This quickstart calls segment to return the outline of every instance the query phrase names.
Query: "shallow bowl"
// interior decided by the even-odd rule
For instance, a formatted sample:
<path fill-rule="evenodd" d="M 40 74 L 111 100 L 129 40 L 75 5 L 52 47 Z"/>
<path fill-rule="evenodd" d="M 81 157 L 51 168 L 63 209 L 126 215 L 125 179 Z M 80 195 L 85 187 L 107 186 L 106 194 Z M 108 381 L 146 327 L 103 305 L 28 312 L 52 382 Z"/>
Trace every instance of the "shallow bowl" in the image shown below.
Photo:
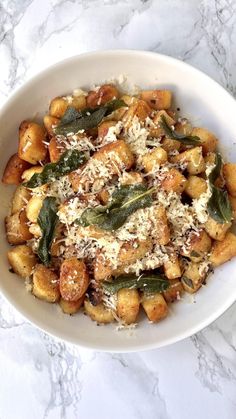
<path fill-rule="evenodd" d="M 176 105 L 181 109 L 181 115 L 190 117 L 194 125 L 203 126 L 213 131 L 220 140 L 220 148 L 226 158 L 236 162 L 236 128 L 235 124 L 236 104 L 232 96 L 213 80 L 201 72 L 186 64 L 170 57 L 149 52 L 123 50 L 125 51 L 104 51 L 80 55 L 63 61 L 45 70 L 29 81 L 12 95 L 0 112 L 0 168 L 1 174 L 9 157 L 16 152 L 18 137 L 18 126 L 23 119 L 39 118 L 47 111 L 50 100 L 56 96 L 69 93 L 77 87 L 88 88 L 95 84 L 100 84 L 105 81 L 125 75 L 130 83 L 145 88 L 168 88 L 173 91 Z M 8 245 L 5 239 L 4 220 L 14 188 L 0 184 L 1 205 L 0 209 L 1 227 L 1 241 L 0 245 L 1 269 L 0 290 L 6 298 L 22 315 L 39 328 L 59 338 L 80 346 L 97 350 L 119 352 L 135 351 L 161 347 L 176 342 L 201 330 L 222 314 L 236 299 L 235 275 L 236 260 L 232 260 L 216 270 L 207 283 L 194 297 L 186 295 L 181 302 L 171 305 L 169 317 L 157 324 L 151 324 L 143 317 L 136 329 L 117 331 L 115 325 L 98 326 L 87 317 L 80 313 L 72 317 L 62 314 L 58 306 L 40 301 L 27 292 L 21 279 L 9 272 L 9 267 L 6 256 Z"/>

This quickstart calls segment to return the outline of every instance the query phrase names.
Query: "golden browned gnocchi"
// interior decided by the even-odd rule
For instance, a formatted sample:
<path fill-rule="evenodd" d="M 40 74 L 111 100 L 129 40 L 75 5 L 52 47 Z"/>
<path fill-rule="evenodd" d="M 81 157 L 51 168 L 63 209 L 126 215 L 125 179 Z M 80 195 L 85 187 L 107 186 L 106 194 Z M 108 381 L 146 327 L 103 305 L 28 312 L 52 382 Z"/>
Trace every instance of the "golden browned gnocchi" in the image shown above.
<path fill-rule="evenodd" d="M 40 161 L 44 160 L 47 154 L 47 150 L 45 142 L 46 138 L 46 132 L 45 128 L 37 123 L 29 121 L 23 121 L 20 126 L 19 131 L 19 138 L 18 155 L 21 159 L 34 165 Z"/>
<path fill-rule="evenodd" d="M 182 299 L 184 292 L 195 293 L 205 284 L 212 269 L 228 261 L 236 255 L 236 237 L 231 231 L 236 215 L 236 163 L 224 162 L 217 150 L 218 141 L 217 136 L 204 127 L 192 127 L 191 121 L 180 117 L 172 103 L 172 92 L 167 89 L 142 90 L 135 95 L 121 92 L 115 84 L 108 83 L 86 91 L 77 88 L 73 93 L 52 98 L 49 108 L 42 121 L 22 121 L 19 128 L 18 152 L 8 159 L 2 179 L 3 183 L 17 185 L 5 222 L 6 236 L 11 248 L 6 255 L 12 271 L 27 281 L 27 285 L 35 297 L 50 303 L 58 303 L 63 313 L 73 315 L 81 311 L 98 324 L 106 324 L 117 321 L 122 327 L 138 323 L 142 309 L 150 323 L 155 323 L 165 318 L 169 311 L 169 304 Z"/>

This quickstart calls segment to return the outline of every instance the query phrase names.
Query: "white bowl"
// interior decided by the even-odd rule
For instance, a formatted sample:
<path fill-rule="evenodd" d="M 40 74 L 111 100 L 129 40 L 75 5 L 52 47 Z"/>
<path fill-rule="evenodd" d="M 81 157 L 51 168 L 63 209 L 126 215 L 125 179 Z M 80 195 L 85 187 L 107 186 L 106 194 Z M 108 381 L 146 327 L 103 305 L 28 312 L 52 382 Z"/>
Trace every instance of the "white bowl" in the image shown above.
<path fill-rule="evenodd" d="M 123 50 L 125 51 L 103 51 L 73 57 L 53 66 L 39 74 L 14 93 L 0 112 L 0 164 L 2 172 L 8 159 L 17 150 L 18 127 L 21 121 L 28 118 L 39 118 L 47 111 L 49 102 L 55 96 L 71 92 L 75 87 L 90 87 L 122 74 L 135 84 L 144 88 L 166 87 L 173 91 L 182 115 L 189 116 L 195 125 L 208 127 L 220 138 L 220 147 L 226 157 L 236 162 L 236 150 L 235 146 L 236 132 L 235 122 L 236 104 L 233 98 L 221 86 L 204 74 L 184 63 L 170 57 L 148 52 Z M 208 325 L 224 312 L 236 299 L 235 275 L 236 259 L 217 269 L 209 279 L 207 285 L 196 294 L 194 304 L 192 297 L 186 295 L 182 301 L 171 305 L 169 317 L 157 324 L 151 324 L 143 318 L 136 329 L 131 331 L 117 331 L 114 325 L 96 327 L 95 323 L 81 313 L 72 317 L 62 314 L 57 306 L 42 302 L 26 292 L 23 281 L 9 271 L 6 255 L 8 247 L 6 241 L 3 221 L 7 212 L 13 188 L 1 185 L 0 195 L 2 203 L 0 207 L 1 225 L 1 241 L 0 245 L 1 263 L 1 271 L 0 290 L 10 303 L 31 322 L 48 333 L 77 345 L 97 350 L 123 352 L 152 349 L 176 342 L 195 333 Z"/>

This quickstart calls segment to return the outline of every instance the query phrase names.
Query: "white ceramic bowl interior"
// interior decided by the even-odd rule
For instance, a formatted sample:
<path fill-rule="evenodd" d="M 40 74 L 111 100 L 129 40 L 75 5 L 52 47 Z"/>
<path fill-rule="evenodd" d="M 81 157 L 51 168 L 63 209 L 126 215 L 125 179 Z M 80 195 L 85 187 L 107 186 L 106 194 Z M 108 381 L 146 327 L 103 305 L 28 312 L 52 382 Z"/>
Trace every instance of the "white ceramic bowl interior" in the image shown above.
<path fill-rule="evenodd" d="M 57 64 L 36 76 L 13 94 L 1 111 L 0 116 L 0 163 L 1 174 L 9 157 L 17 151 L 18 127 L 22 119 L 38 119 L 47 111 L 49 102 L 55 96 L 69 93 L 76 87 L 87 88 L 123 74 L 133 83 L 144 88 L 170 88 L 174 93 L 176 104 L 180 107 L 182 116 L 190 117 L 194 125 L 207 127 L 215 133 L 220 140 L 220 148 L 231 161 L 236 162 L 236 129 L 235 124 L 236 104 L 233 98 L 220 86 L 204 74 L 184 63 L 169 57 L 149 52 L 127 51 L 117 51 L 97 52 L 74 57 Z M 236 299 L 235 273 L 236 261 L 232 260 L 216 270 L 213 276 L 208 280 L 208 284 L 195 295 L 195 304 L 192 297 L 188 295 L 180 302 L 171 305 L 169 317 L 157 324 L 151 324 L 143 317 L 136 329 L 117 331 L 115 325 L 98 326 L 87 317 L 80 313 L 72 317 L 62 314 L 57 306 L 40 301 L 26 292 L 23 281 L 9 271 L 6 255 L 8 247 L 5 239 L 4 220 L 14 188 L 0 185 L 1 204 L 0 208 L 1 228 L 1 240 L 0 244 L 1 266 L 0 290 L 10 303 L 30 321 L 43 330 L 57 337 L 78 345 L 97 350 L 124 352 L 161 347 L 191 335 L 209 324 L 225 311 Z"/>

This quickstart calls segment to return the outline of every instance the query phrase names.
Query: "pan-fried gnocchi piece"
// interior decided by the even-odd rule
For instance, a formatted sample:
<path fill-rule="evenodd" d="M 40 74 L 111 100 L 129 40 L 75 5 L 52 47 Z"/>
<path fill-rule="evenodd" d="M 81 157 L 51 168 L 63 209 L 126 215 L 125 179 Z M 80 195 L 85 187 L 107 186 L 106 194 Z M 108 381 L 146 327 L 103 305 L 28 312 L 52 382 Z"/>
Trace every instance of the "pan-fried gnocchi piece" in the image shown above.
<path fill-rule="evenodd" d="M 176 279 L 170 279 L 169 284 L 169 286 L 167 290 L 163 292 L 163 294 L 164 298 L 167 303 L 171 303 L 175 301 L 180 299 L 182 294 L 183 294 L 183 287 L 181 281 Z"/>
<path fill-rule="evenodd" d="M 236 237 L 233 233 L 229 232 L 227 232 L 223 240 L 221 241 L 216 241 L 213 245 L 211 253 L 209 260 L 212 263 L 213 267 L 216 267 L 223 264 L 231 259 L 236 256 Z"/>
<path fill-rule="evenodd" d="M 157 110 L 169 109 L 171 105 L 172 96 L 172 92 L 168 90 L 145 90 L 140 93 L 140 95 L 141 99 L 147 102 L 150 107 Z"/>
<path fill-rule="evenodd" d="M 47 153 L 47 149 L 45 144 L 46 138 L 46 131 L 44 127 L 34 122 L 27 121 L 23 121 L 20 126 L 19 131 L 19 141 L 18 154 L 20 158 L 34 165 L 41 161 L 45 159 Z"/>
<path fill-rule="evenodd" d="M 85 313 L 94 321 L 95 321 L 99 324 L 106 324 L 110 323 L 114 321 L 114 316 L 111 310 L 108 309 L 101 303 L 95 306 L 87 299 L 85 299 L 84 304 Z"/>
<path fill-rule="evenodd" d="M 5 185 L 6 184 L 12 185 L 10 184 L 19 185 L 21 182 L 21 177 L 24 171 L 30 167 L 30 164 L 26 161 L 20 158 L 17 153 L 10 157 L 8 161 L 3 174 L 2 181 Z"/>
<path fill-rule="evenodd" d="M 122 247 L 119 254 L 119 261 L 120 267 L 124 268 L 126 266 L 133 263 L 138 259 L 142 258 L 145 254 L 151 250 L 152 246 L 152 242 L 149 238 L 145 240 L 138 240 L 131 242 L 126 242 Z"/>
<path fill-rule="evenodd" d="M 110 128 L 115 127 L 117 123 L 117 121 L 113 120 L 109 120 L 101 123 L 98 127 L 98 138 L 101 140 L 103 140 L 106 136 L 108 133 Z"/>
<path fill-rule="evenodd" d="M 186 118 L 182 118 L 181 120 L 176 123 L 175 128 L 175 132 L 178 134 L 180 134 L 188 136 L 192 135 L 192 129 L 193 129 L 191 124 Z M 179 143 L 180 145 L 181 147 L 181 143 Z M 183 144 L 182 145 L 183 147 Z"/>
<path fill-rule="evenodd" d="M 163 190 L 167 192 L 171 192 L 172 191 L 177 193 L 181 193 L 184 191 L 186 183 L 186 179 L 184 175 L 178 170 L 174 168 L 170 168 L 168 172 L 164 173 L 161 178 L 160 185 Z"/>
<path fill-rule="evenodd" d="M 172 254 L 169 259 L 168 261 L 164 262 L 164 272 L 166 277 L 171 280 L 182 277 L 181 276 L 181 269 L 179 261 L 177 254 Z"/>
<path fill-rule="evenodd" d="M 37 173 L 41 173 L 43 171 L 43 167 L 41 166 L 35 166 L 33 167 L 32 167 L 24 171 L 22 175 L 22 180 L 25 182 L 29 181 L 34 174 Z"/>
<path fill-rule="evenodd" d="M 90 91 L 87 96 L 87 106 L 90 108 L 94 108 L 98 106 L 103 105 L 108 102 L 112 100 L 117 98 L 119 95 L 119 93 L 117 89 L 114 85 L 108 84 L 103 84 L 98 90 Z"/>
<path fill-rule="evenodd" d="M 41 173 L 43 169 L 43 167 L 41 166 L 34 166 L 29 169 L 25 170 L 22 175 L 22 178 L 23 182 L 28 182 L 35 173 Z M 48 187 L 48 185 L 46 184 L 43 185 L 33 189 L 34 192 L 42 192 L 42 193 L 46 191 Z"/>
<path fill-rule="evenodd" d="M 166 302 L 163 296 L 159 293 L 154 293 L 156 294 L 145 294 L 142 296 L 141 303 L 144 310 L 148 318 L 151 322 L 157 322 L 161 320 L 167 316 L 168 312 L 168 307 Z"/>
<path fill-rule="evenodd" d="M 153 228 L 152 235 L 154 238 L 154 242 L 156 242 L 161 245 L 166 245 L 169 243 L 170 239 L 170 229 L 169 229 L 167 217 L 165 208 L 161 205 L 155 207 L 154 215 L 155 219 L 154 221 L 153 219 Z"/>
<path fill-rule="evenodd" d="M 54 128 L 60 123 L 60 119 L 50 115 L 45 115 L 43 120 L 45 128 L 47 132 L 49 137 L 52 137 L 54 134 Z"/>
<path fill-rule="evenodd" d="M 204 128 L 200 128 L 194 127 L 191 133 L 192 136 L 197 136 L 200 140 L 203 152 L 203 155 L 205 155 L 210 152 L 214 152 L 217 146 L 218 141 L 216 137 L 213 133 L 208 130 Z"/>
<path fill-rule="evenodd" d="M 223 223 L 221 224 L 214 220 L 213 218 L 209 217 L 204 226 L 204 227 L 209 236 L 213 239 L 218 241 L 222 241 L 224 239 L 227 232 L 230 228 L 232 224 L 231 222 Z"/>
<path fill-rule="evenodd" d="M 94 268 L 94 277 L 96 281 L 101 281 L 107 278 L 112 275 L 118 275 L 124 273 L 124 269 L 129 265 L 133 264 L 137 260 L 142 258 L 147 253 L 151 250 L 153 245 L 151 240 L 150 239 L 143 241 L 139 241 L 127 242 L 123 244 L 120 250 L 118 257 L 118 267 L 114 269 L 110 263 L 109 259 L 105 258 L 103 252 L 98 252 L 95 259 Z"/>
<path fill-rule="evenodd" d="M 32 223 L 29 227 L 29 232 L 36 238 L 40 238 L 42 236 L 42 232 L 40 226 L 36 223 Z M 53 257 L 52 251 L 51 254 Z"/>
<path fill-rule="evenodd" d="M 139 100 L 134 103 L 130 105 L 130 106 L 123 116 L 122 121 L 125 127 L 128 128 L 131 126 L 132 122 L 135 117 L 139 119 L 141 121 L 145 121 L 148 116 L 149 116 L 151 112 L 151 108 L 149 106 L 146 102 L 147 101 Z"/>
<path fill-rule="evenodd" d="M 31 194 L 29 190 L 22 185 L 19 185 L 16 189 L 13 196 L 12 200 L 11 209 L 11 214 L 14 214 L 20 211 L 25 208 L 29 201 L 31 197 Z"/>
<path fill-rule="evenodd" d="M 223 167 L 223 173 L 226 184 L 227 189 L 231 196 L 236 197 L 236 164 L 230 163 L 226 163 Z"/>
<path fill-rule="evenodd" d="M 110 197 L 110 195 L 109 191 L 105 188 L 103 188 L 97 195 L 97 197 L 99 201 L 102 205 L 107 205 L 109 201 Z"/>
<path fill-rule="evenodd" d="M 136 322 L 137 317 L 139 312 L 140 300 L 139 294 L 137 290 L 135 289 L 131 289 L 123 288 L 118 291 L 117 296 L 117 314 L 120 319 L 121 319 L 122 323 L 124 323 L 128 325 Z"/>
<path fill-rule="evenodd" d="M 190 175 L 196 175 L 201 173 L 204 172 L 206 167 L 204 159 L 202 153 L 202 146 L 198 146 L 191 149 L 185 151 L 172 157 L 171 160 L 174 163 L 181 163 L 186 164 L 186 166 L 187 170 Z"/>
<path fill-rule="evenodd" d="M 118 140 L 114 142 L 104 146 L 98 151 L 94 154 L 92 158 L 102 162 L 106 165 L 110 165 L 111 169 L 114 174 L 118 174 L 122 167 L 127 170 L 131 168 L 134 163 L 134 157 L 129 147 L 124 140 Z"/>
<path fill-rule="evenodd" d="M 14 213 L 15 214 L 11 215 L 6 217 L 5 221 L 6 233 L 8 242 L 13 245 L 22 244 L 31 239 L 32 235 L 29 230 L 28 221 L 25 210 Z"/>
<path fill-rule="evenodd" d="M 167 160 L 167 152 L 161 147 L 156 147 L 148 153 L 143 156 L 142 160 L 142 164 L 146 173 L 153 172 L 155 169 L 156 168 L 158 169 L 160 165 L 166 162 Z"/>
<path fill-rule="evenodd" d="M 62 97 L 57 97 L 53 99 L 50 104 L 49 109 L 50 116 L 57 118 L 61 118 L 64 114 L 66 110 L 68 107 L 68 101 Z"/>
<path fill-rule="evenodd" d="M 69 301 L 62 298 L 60 298 L 59 304 L 63 312 L 70 315 L 77 313 L 83 305 L 85 297 L 85 295 L 84 295 L 76 301 Z"/>
<path fill-rule="evenodd" d="M 201 264 L 200 263 L 190 262 L 184 271 L 183 275 L 181 279 L 182 284 L 185 291 L 189 293 L 195 293 L 202 285 L 205 279 L 206 279 L 207 271 L 203 269 Z"/>
<path fill-rule="evenodd" d="M 24 279 L 25 279 L 29 278 L 32 274 L 34 266 L 36 265 L 37 261 L 36 255 L 35 255 L 30 247 L 26 245 L 19 245 L 10 249 L 7 254 L 8 259 L 9 263 L 12 268 L 14 272 Z"/>
<path fill-rule="evenodd" d="M 175 152 L 179 150 L 181 146 L 181 143 L 179 141 L 175 140 L 166 137 L 162 139 L 161 146 L 168 154 Z"/>
<path fill-rule="evenodd" d="M 64 260 L 61 266 L 60 271 L 60 291 L 62 298 L 68 301 L 76 301 L 84 295 L 88 287 L 89 283 L 89 278 L 86 266 L 84 262 L 74 257 L 69 259 Z"/>
<path fill-rule="evenodd" d="M 161 125 L 162 119 L 164 116 L 167 123 L 170 127 L 175 125 L 175 121 L 165 110 L 161 110 L 156 113 L 156 114 L 153 119 L 154 127 L 152 126 L 150 130 L 150 135 L 151 137 L 160 138 L 160 137 L 165 135 L 165 131 Z M 170 140 L 169 147 L 167 147 L 168 149 L 165 148 L 163 144 L 164 144 L 164 139 L 162 142 L 162 147 L 167 151 L 169 151 L 180 148 L 180 143 L 177 141 Z"/>
<path fill-rule="evenodd" d="M 211 238 L 209 236 L 206 232 L 206 231 L 202 229 L 201 231 L 195 232 L 194 231 L 190 233 L 187 242 L 183 248 L 181 254 L 189 258 L 193 261 L 198 262 L 202 260 L 209 252 L 211 248 L 212 244 Z"/>
<path fill-rule="evenodd" d="M 50 161 L 53 163 L 57 162 L 60 158 L 61 156 L 66 150 L 65 146 L 60 142 L 59 141 L 56 137 L 52 137 L 49 143 L 48 149 L 50 158 Z"/>
<path fill-rule="evenodd" d="M 86 99 L 84 95 L 80 95 L 82 96 L 75 97 L 71 96 L 68 101 L 67 97 L 57 97 L 52 100 L 50 104 L 49 109 L 50 116 L 54 117 L 55 118 L 61 118 L 64 114 L 68 107 L 68 106 L 76 108 L 78 110 L 82 109 L 86 107 Z"/>
<path fill-rule="evenodd" d="M 31 197 L 27 204 L 26 209 L 26 215 L 29 221 L 33 222 L 31 223 L 36 223 L 41 209 L 43 204 L 44 197 L 40 196 L 34 196 L 32 197 Z"/>
<path fill-rule="evenodd" d="M 59 279 L 55 272 L 41 264 L 37 264 L 34 270 L 33 277 L 33 283 L 32 292 L 34 296 L 49 303 L 53 303 L 59 300 L 60 296 L 59 283 Z"/>
<path fill-rule="evenodd" d="M 100 148 L 100 150 L 95 153 L 87 164 L 91 164 L 91 160 L 96 166 L 97 162 L 98 162 L 103 164 L 105 168 L 109 169 L 110 175 L 117 175 L 123 169 L 127 170 L 131 168 L 134 163 L 134 157 L 129 147 L 124 140 L 119 140 L 112 143 L 110 143 Z M 70 174 L 70 178 L 72 185 L 74 191 L 77 192 L 81 184 L 82 185 L 89 184 L 91 185 L 99 178 L 97 173 L 92 173 L 88 176 L 85 170 L 85 174 L 82 172 L 81 176 L 78 172 L 73 172 Z"/>
<path fill-rule="evenodd" d="M 129 172 L 124 172 L 122 176 L 120 178 L 120 184 L 123 185 L 133 185 L 141 183 L 144 183 L 144 181 L 140 173 L 139 172 L 131 171 Z"/>
<path fill-rule="evenodd" d="M 187 178 L 187 181 L 184 189 L 185 193 L 193 199 L 197 199 L 200 198 L 201 195 L 207 191 L 207 184 L 206 180 L 198 176 L 192 175 Z"/>

